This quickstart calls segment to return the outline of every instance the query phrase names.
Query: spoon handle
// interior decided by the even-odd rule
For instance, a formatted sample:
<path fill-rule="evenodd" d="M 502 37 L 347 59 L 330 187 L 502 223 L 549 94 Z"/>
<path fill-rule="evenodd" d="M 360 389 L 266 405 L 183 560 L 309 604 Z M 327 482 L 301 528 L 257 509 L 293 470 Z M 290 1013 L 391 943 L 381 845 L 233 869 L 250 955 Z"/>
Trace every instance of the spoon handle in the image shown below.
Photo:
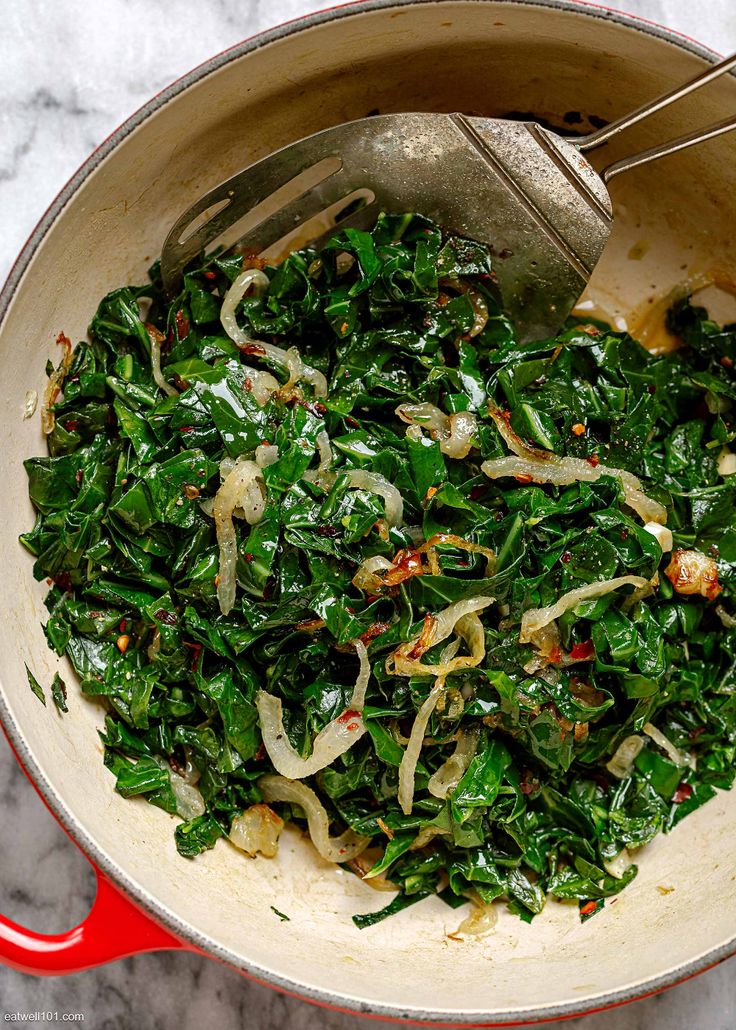
<path fill-rule="evenodd" d="M 661 95 L 637 109 L 608 124 L 597 131 L 577 141 L 576 146 L 582 152 L 586 152 L 603 144 L 623 131 L 709 83 L 736 66 L 736 52 L 714 65 L 687 82 Z M 667 146 L 679 149 L 700 141 L 700 134 L 697 138 L 685 143 L 680 139 Z M 655 155 L 646 158 L 652 160 L 667 153 L 672 153 L 672 148 Z M 704 133 L 716 134 L 709 129 L 701 131 L 702 138 L 711 138 Z M 724 127 L 719 131 L 727 131 Z M 641 159 L 638 164 L 645 163 Z"/>
<path fill-rule="evenodd" d="M 736 115 L 704 128 L 676 138 L 670 141 L 629 156 L 612 163 L 603 169 L 600 173 L 606 185 L 614 176 L 713 138 L 736 129 Z"/>

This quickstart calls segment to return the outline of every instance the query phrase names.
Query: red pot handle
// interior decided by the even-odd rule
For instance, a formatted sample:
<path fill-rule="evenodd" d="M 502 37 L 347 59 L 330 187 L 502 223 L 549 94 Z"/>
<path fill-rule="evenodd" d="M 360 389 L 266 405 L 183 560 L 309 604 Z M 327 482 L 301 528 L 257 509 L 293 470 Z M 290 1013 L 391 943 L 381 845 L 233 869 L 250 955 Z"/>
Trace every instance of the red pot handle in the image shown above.
<path fill-rule="evenodd" d="M 138 908 L 124 895 L 95 867 L 97 878 L 97 894 L 89 914 L 80 924 L 65 933 L 49 935 L 34 932 L 0 915 L 0 962 L 23 973 L 39 975 L 60 975 L 78 972 L 141 952 L 171 949 L 186 949 L 190 947 L 171 934 Z"/>

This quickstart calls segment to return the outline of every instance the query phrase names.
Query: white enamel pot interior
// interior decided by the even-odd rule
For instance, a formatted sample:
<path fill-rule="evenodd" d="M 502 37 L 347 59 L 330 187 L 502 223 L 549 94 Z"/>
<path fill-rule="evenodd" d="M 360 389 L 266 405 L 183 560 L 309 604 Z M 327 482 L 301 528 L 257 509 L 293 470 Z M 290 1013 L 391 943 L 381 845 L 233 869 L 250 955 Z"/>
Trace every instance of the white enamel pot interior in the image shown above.
<path fill-rule="evenodd" d="M 192 862 L 176 856 L 172 818 L 152 807 L 115 796 L 96 732 L 104 713 L 72 689 L 67 717 L 40 706 L 27 687 L 24 662 L 47 684 L 57 667 L 41 632 L 45 586 L 32 581 L 30 560 L 16 540 L 33 522 L 21 461 L 44 449 L 38 421 L 20 417 L 26 389 L 44 390 L 44 366 L 59 330 L 80 339 L 101 296 L 118 285 L 142 280 L 171 223 L 198 195 L 257 158 L 308 133 L 378 110 L 455 110 L 490 115 L 526 110 L 560 124 L 565 113 L 610 119 L 701 69 L 713 55 L 682 38 L 595 7 L 539 2 L 452 2 L 388 3 L 378 1 L 317 15 L 254 39 L 210 62 L 152 102 L 98 151 L 54 204 L 23 253 L 3 295 L 4 316 L 0 332 L 2 475 L 0 618 L 5 644 L 0 653 L 0 706 L 5 727 L 24 763 L 59 818 L 105 873 L 159 920 L 196 946 L 259 978 L 317 1001 L 384 1016 L 444 1023 L 502 1023 L 558 1017 L 636 997 L 695 972 L 735 951 L 736 795 L 721 795 L 641 855 L 639 877 L 601 914 L 581 926 L 575 908 L 551 903 L 530 926 L 502 911 L 496 932 L 479 942 L 459 943 L 447 938 L 459 915 L 432 898 L 369 930 L 357 931 L 349 916 L 384 906 L 388 898 L 320 860 L 298 832 L 285 833 L 279 859 L 248 861 L 224 843 Z M 691 273 L 734 269 L 736 137 L 731 135 L 616 180 L 612 189 L 616 210 L 615 231 L 594 283 L 612 314 L 643 308 Z M 736 111 L 736 81 L 728 75 L 697 96 L 639 126 L 606 152 L 605 161 Z M 271 905 L 290 915 L 289 923 L 275 918 Z"/>

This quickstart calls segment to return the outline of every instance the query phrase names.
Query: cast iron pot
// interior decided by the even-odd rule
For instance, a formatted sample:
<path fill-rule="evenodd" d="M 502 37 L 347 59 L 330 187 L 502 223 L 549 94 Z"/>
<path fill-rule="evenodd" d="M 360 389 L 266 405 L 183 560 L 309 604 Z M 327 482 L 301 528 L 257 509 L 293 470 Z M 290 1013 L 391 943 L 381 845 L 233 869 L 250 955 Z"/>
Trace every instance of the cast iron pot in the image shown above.
<path fill-rule="evenodd" d="M 699 70 L 715 56 L 697 44 L 663 29 L 601 8 L 552 0 L 371 0 L 311 16 L 256 37 L 207 62 L 152 100 L 95 152 L 54 201 L 21 254 L 0 298 L 0 431 L 3 492 L 0 549 L 5 561 L 0 586 L 0 715 L 15 753 L 54 814 L 98 869 L 99 895 L 86 921 L 68 933 L 47 938 L 0 918 L 0 959 L 24 972 L 60 974 L 140 951 L 174 947 L 202 952 L 268 984 L 318 1003 L 383 1017 L 439 1024 L 499 1025 L 564 1017 L 640 997 L 706 969 L 736 951 L 736 793 L 720 795 L 641 855 L 639 877 L 605 911 L 581 926 L 573 907 L 550 903 L 531 926 L 502 911 L 496 931 L 481 941 L 459 943 L 447 938 L 459 916 L 433 898 L 367 931 L 357 931 L 350 914 L 381 907 L 387 898 L 321 860 L 298 831 L 285 833 L 278 860 L 248 860 L 224 844 L 191 862 L 176 855 L 171 817 L 149 805 L 120 799 L 101 760 L 101 709 L 71 689 L 68 716 L 42 709 L 27 687 L 24 660 L 45 683 L 58 668 L 41 631 L 45 585 L 36 583 L 16 537 L 33 523 L 21 461 L 44 448 L 37 420 L 20 417 L 26 389 L 44 390 L 44 366 L 61 328 L 74 340 L 82 336 L 99 299 L 116 285 L 143 280 L 171 222 L 197 196 L 250 162 L 308 133 L 379 110 L 464 111 L 496 116 L 517 110 L 589 129 L 590 117 L 610 119 Z M 598 299 L 611 316 L 641 309 L 691 274 L 734 268 L 736 136 L 729 136 L 614 181 L 615 232 L 593 285 Z M 736 80 L 728 75 L 697 96 L 645 123 L 596 158 L 601 162 L 736 111 Z M 273 915 L 272 905 L 291 916 L 286 924 Z"/>

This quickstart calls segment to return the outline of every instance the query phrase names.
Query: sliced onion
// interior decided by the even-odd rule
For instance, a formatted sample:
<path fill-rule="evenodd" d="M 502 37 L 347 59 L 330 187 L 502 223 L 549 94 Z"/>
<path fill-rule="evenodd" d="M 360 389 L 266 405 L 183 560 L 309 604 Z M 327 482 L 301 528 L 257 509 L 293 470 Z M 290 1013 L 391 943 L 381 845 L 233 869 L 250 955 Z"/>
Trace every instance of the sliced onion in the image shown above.
<path fill-rule="evenodd" d="M 623 848 L 613 859 L 603 861 L 603 866 L 607 873 L 617 879 L 621 879 L 629 868 L 633 863 L 633 859 L 627 849 Z"/>
<path fill-rule="evenodd" d="M 244 271 L 235 279 L 223 298 L 220 314 L 221 323 L 227 334 L 236 344 L 245 345 L 255 342 L 238 324 L 235 313 L 238 305 L 251 287 L 256 295 L 262 294 L 270 284 L 269 277 L 261 270 L 252 268 Z"/>
<path fill-rule="evenodd" d="M 26 420 L 32 417 L 36 411 L 38 400 L 38 393 L 34 388 L 26 391 L 24 399 L 23 410 L 23 419 Z"/>
<path fill-rule="evenodd" d="M 419 758 L 427 726 L 438 701 L 444 690 L 444 682 L 443 678 L 438 678 L 429 693 L 416 716 L 412 727 L 408 743 L 399 767 L 398 780 L 398 800 L 404 814 L 408 815 L 412 812 L 414 791 L 416 766 Z"/>
<path fill-rule="evenodd" d="M 621 742 L 613 756 L 606 764 L 607 770 L 614 776 L 620 779 L 624 779 L 630 776 L 633 770 L 635 759 L 643 749 L 645 741 L 640 735 L 630 735 Z"/>
<path fill-rule="evenodd" d="M 421 850 L 427 846 L 427 844 L 437 836 L 446 836 L 451 835 L 451 831 L 442 828 L 434 825 L 425 825 L 419 832 L 409 848 L 409 851 L 416 851 Z"/>
<path fill-rule="evenodd" d="M 672 553 L 671 561 L 663 572 L 670 581 L 675 591 L 683 595 L 699 594 L 710 600 L 714 600 L 723 591 L 718 579 L 718 566 L 714 559 L 695 549 L 686 550 L 678 549 Z"/>
<path fill-rule="evenodd" d="M 217 594 L 221 612 L 227 616 L 235 603 L 236 587 L 237 540 L 233 520 L 233 514 L 236 508 L 241 507 L 247 522 L 252 525 L 261 520 L 265 507 L 265 498 L 261 487 L 262 471 L 255 462 L 238 459 L 215 495 L 213 508 L 219 552 L 219 578 Z"/>
<path fill-rule="evenodd" d="M 362 713 L 365 703 L 365 698 L 368 684 L 370 679 L 371 669 L 366 647 L 362 640 L 356 639 L 354 642 L 355 649 L 360 661 L 360 670 L 353 691 L 350 703 L 350 709 Z"/>
<path fill-rule="evenodd" d="M 260 689 L 256 696 L 256 702 L 264 745 L 277 771 L 290 779 L 302 779 L 315 773 L 328 766 L 338 757 L 346 752 L 368 730 L 361 716 L 371 671 L 366 648 L 362 641 L 356 639 L 354 643 L 360 662 L 360 668 L 348 708 L 339 716 L 327 724 L 314 739 L 310 756 L 304 760 L 291 745 L 283 725 L 283 708 L 281 699 Z"/>
<path fill-rule="evenodd" d="M 636 588 L 621 602 L 620 607 L 621 611 L 626 614 L 642 600 L 653 595 L 656 590 L 659 586 L 659 572 L 655 571 L 652 577 L 647 581 L 645 586 Z"/>
<path fill-rule="evenodd" d="M 732 475 L 736 473 L 736 454 L 724 447 L 719 455 L 717 469 L 720 476 L 724 477 Z"/>
<path fill-rule="evenodd" d="M 495 569 L 496 556 L 494 550 L 452 534 L 439 533 L 422 542 L 417 541 L 414 547 L 401 549 L 390 561 L 381 556 L 372 556 L 362 562 L 352 580 L 356 587 L 370 594 L 378 594 L 385 588 L 391 588 L 396 586 L 415 575 L 421 575 L 429 572 L 434 575 L 439 574 L 440 569 L 436 554 L 436 548 L 441 545 L 452 546 L 470 553 L 481 553 L 487 558 L 486 573 L 490 577 Z M 427 567 L 423 562 L 421 556 L 427 554 Z"/>
<path fill-rule="evenodd" d="M 178 391 L 167 381 L 163 375 L 161 367 L 161 343 L 165 341 L 165 336 L 152 325 L 145 323 L 145 328 L 150 341 L 152 374 L 155 382 L 163 392 L 169 396 L 178 396 Z"/>
<path fill-rule="evenodd" d="M 736 628 L 736 619 L 729 613 L 726 610 L 722 605 L 716 605 L 715 612 L 724 627 L 728 629 Z"/>
<path fill-rule="evenodd" d="M 369 593 L 374 593 L 377 585 L 379 590 L 383 585 L 383 579 L 377 576 L 378 571 L 387 571 L 392 570 L 394 566 L 392 562 L 382 556 L 376 555 L 368 558 L 363 561 L 359 567 L 352 581 L 356 587 Z"/>
<path fill-rule="evenodd" d="M 436 406 L 427 402 L 417 404 L 405 404 L 396 408 L 395 413 L 401 420 L 410 425 L 416 425 L 440 433 L 447 433 L 449 428 L 448 424 L 449 420 L 447 415 Z"/>
<path fill-rule="evenodd" d="M 242 366 L 245 386 L 249 391 L 259 406 L 263 407 L 274 393 L 280 389 L 279 383 L 272 374 L 264 370 L 256 369 L 250 366 Z"/>
<path fill-rule="evenodd" d="M 398 489 L 380 474 L 361 469 L 347 471 L 348 484 L 351 489 L 363 489 L 379 496 L 384 500 L 386 520 L 389 526 L 400 527 L 403 521 L 403 498 Z"/>
<path fill-rule="evenodd" d="M 472 338 L 478 335 L 486 326 L 489 316 L 488 306 L 483 295 L 469 284 L 461 280 L 453 279 L 447 279 L 440 282 L 442 286 L 455 290 L 468 296 L 474 311 L 474 321 L 468 335 Z"/>
<path fill-rule="evenodd" d="M 333 454 L 329 437 L 326 431 L 322 430 L 317 434 L 316 441 L 319 457 L 319 464 L 316 470 L 306 470 L 302 478 L 319 486 L 326 492 L 332 488 L 337 478 L 337 474 L 332 470 Z"/>
<path fill-rule="evenodd" d="M 267 467 L 275 463 L 279 458 L 279 451 L 277 445 L 261 444 L 255 448 L 255 460 L 257 465 L 261 468 Z"/>
<path fill-rule="evenodd" d="M 468 455 L 473 446 L 473 439 L 476 435 L 477 427 L 476 416 L 471 412 L 464 411 L 454 413 L 449 416 L 449 437 L 440 443 L 440 450 L 449 457 L 455 459 L 463 459 Z"/>
<path fill-rule="evenodd" d="M 510 413 L 505 413 L 491 402 L 488 407 L 488 412 L 502 438 L 513 454 L 531 459 L 547 460 L 553 453 L 540 448 L 531 447 L 512 429 L 510 422 Z"/>
<path fill-rule="evenodd" d="M 425 627 L 419 636 L 401 645 L 387 658 L 386 669 L 390 674 L 403 676 L 422 675 L 434 675 L 444 678 L 455 669 L 474 667 L 479 664 L 485 654 L 485 639 L 482 625 L 476 613 L 493 603 L 493 597 L 481 596 L 459 601 L 449 606 L 434 617 L 430 616 L 425 619 Z M 453 658 L 437 666 L 424 665 L 418 659 L 430 648 L 448 638 L 454 629 L 465 641 L 472 654 Z"/>
<path fill-rule="evenodd" d="M 268 858 L 277 856 L 279 837 L 284 825 L 283 820 L 265 804 L 255 804 L 233 819 L 230 828 L 229 839 L 236 847 L 252 857 L 259 853 Z"/>
<path fill-rule="evenodd" d="M 658 542 L 663 553 L 670 552 L 673 547 L 673 535 L 670 529 L 660 523 L 654 522 L 647 522 L 644 526 L 645 531 L 652 535 Z"/>
<path fill-rule="evenodd" d="M 688 766 L 688 759 L 657 727 L 650 723 L 646 723 L 642 728 L 642 732 L 651 738 L 667 755 L 671 762 L 680 767 Z"/>
<path fill-rule="evenodd" d="M 477 936 L 483 935 L 493 930 L 498 920 L 498 909 L 493 903 L 487 904 L 479 904 L 473 903 L 471 913 L 462 920 L 455 933 Z"/>
<path fill-rule="evenodd" d="M 286 368 L 289 378 L 283 389 L 285 391 L 300 379 L 312 384 L 316 396 L 327 396 L 327 382 L 323 374 L 310 366 L 304 364 L 296 347 L 292 347 L 286 350 L 266 342 L 254 339 L 237 324 L 236 309 L 248 289 L 252 287 L 257 294 L 262 294 L 270 284 L 268 277 L 262 270 L 251 268 L 241 273 L 234 281 L 224 297 L 220 315 L 221 322 L 228 336 L 249 355 L 266 357 Z"/>
<path fill-rule="evenodd" d="M 169 776 L 172 789 L 176 802 L 177 814 L 188 822 L 204 814 L 206 810 L 205 802 L 200 791 L 185 779 L 171 770 Z"/>
<path fill-rule="evenodd" d="M 191 749 L 185 745 L 184 750 L 186 761 L 185 768 L 182 777 L 188 784 L 196 785 L 199 781 L 201 777 L 200 771 L 196 765 L 192 760 L 191 753 Z"/>
<path fill-rule="evenodd" d="M 306 815 L 310 836 L 315 847 L 321 856 L 328 861 L 338 863 L 348 863 L 357 857 L 369 845 L 371 838 L 358 835 L 350 828 L 336 838 L 329 837 L 329 819 L 325 809 L 315 792 L 303 783 L 279 776 L 267 775 L 259 778 L 258 785 L 266 802 L 287 802 L 299 805 Z"/>
<path fill-rule="evenodd" d="M 545 452 L 550 456 L 545 459 L 512 456 L 486 461 L 481 466 L 482 471 L 491 479 L 514 477 L 531 477 L 532 482 L 559 485 L 569 485 L 576 482 L 595 482 L 605 475 L 618 479 L 622 485 L 625 503 L 630 507 L 646 522 L 666 523 L 667 509 L 641 491 L 641 482 L 629 472 L 601 464 L 592 465 L 584 459 L 569 457 L 561 458 L 551 452 Z"/>
<path fill-rule="evenodd" d="M 469 766 L 477 748 L 479 737 L 479 728 L 473 728 L 460 731 L 455 751 L 431 777 L 428 783 L 429 793 L 438 798 L 443 799 L 455 789 Z"/>
<path fill-rule="evenodd" d="M 395 412 L 400 419 L 412 427 L 423 427 L 429 429 L 433 437 L 439 441 L 441 451 L 451 458 L 460 459 L 467 457 L 473 445 L 472 441 L 477 431 L 476 417 L 472 412 L 462 411 L 448 416 L 437 407 L 429 403 L 403 405 L 398 407 Z M 412 434 L 411 438 L 415 440 L 416 436 Z"/>
<path fill-rule="evenodd" d="M 319 456 L 319 471 L 326 471 L 331 469 L 334 460 L 329 435 L 325 430 L 321 430 L 316 436 L 316 440 Z"/>
<path fill-rule="evenodd" d="M 63 333 L 59 333 L 56 342 L 64 347 L 64 353 L 59 364 L 49 377 L 44 392 L 44 398 L 41 410 L 41 424 L 43 433 L 47 435 L 53 431 L 55 424 L 55 416 L 52 407 L 62 390 L 65 379 L 73 360 L 73 352 L 69 338 Z"/>
<path fill-rule="evenodd" d="M 608 580 L 591 583 L 572 590 L 561 596 L 555 604 L 542 608 L 530 609 L 523 613 L 519 640 L 521 644 L 531 642 L 534 635 L 551 622 L 584 601 L 592 600 L 605 595 L 626 585 L 632 585 L 639 588 L 646 586 L 648 582 L 644 577 L 628 575 Z"/>

